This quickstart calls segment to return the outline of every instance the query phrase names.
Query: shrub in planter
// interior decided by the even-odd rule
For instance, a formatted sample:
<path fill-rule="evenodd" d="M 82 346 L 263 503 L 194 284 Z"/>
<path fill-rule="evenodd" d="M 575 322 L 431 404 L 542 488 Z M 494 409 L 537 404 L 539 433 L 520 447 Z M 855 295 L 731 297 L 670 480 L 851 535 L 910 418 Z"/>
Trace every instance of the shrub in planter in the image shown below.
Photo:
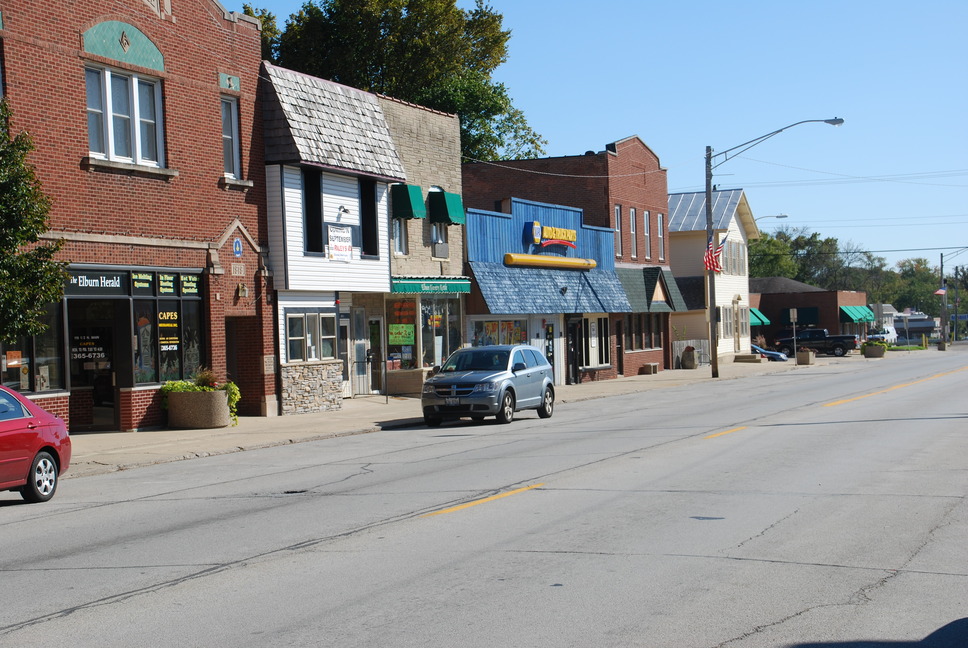
<path fill-rule="evenodd" d="M 240 391 L 235 383 L 228 381 L 222 383 L 218 382 L 214 373 L 210 369 L 201 368 L 188 380 L 167 381 L 161 386 L 162 400 L 162 407 L 170 410 L 170 395 L 174 394 L 195 393 L 210 393 L 221 392 L 225 399 L 228 409 L 228 414 L 232 425 L 238 424 L 237 404 L 241 397 Z M 206 399 L 219 404 L 221 400 L 217 395 Z M 209 407 L 210 405 L 197 404 L 196 407 Z M 176 396 L 174 401 L 187 400 Z M 224 425 L 215 424 L 216 428 Z"/>
<path fill-rule="evenodd" d="M 870 358 L 884 357 L 886 351 L 889 345 L 886 341 L 880 340 L 867 340 L 862 344 L 861 348 L 862 356 Z"/>

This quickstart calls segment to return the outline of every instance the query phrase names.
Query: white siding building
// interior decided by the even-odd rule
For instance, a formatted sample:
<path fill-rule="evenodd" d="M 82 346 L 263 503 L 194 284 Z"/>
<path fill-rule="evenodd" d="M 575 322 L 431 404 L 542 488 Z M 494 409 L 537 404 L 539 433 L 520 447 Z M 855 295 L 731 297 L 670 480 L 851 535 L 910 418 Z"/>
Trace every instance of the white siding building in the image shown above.
<path fill-rule="evenodd" d="M 714 247 L 725 241 L 720 261 L 722 272 L 717 273 L 715 283 L 715 301 L 718 323 L 718 352 L 720 357 L 750 352 L 751 339 L 748 262 L 748 241 L 760 236 L 743 189 L 713 191 L 713 223 Z M 676 278 L 689 310 L 672 314 L 672 324 L 675 336 L 683 340 L 708 341 L 704 256 L 707 246 L 705 192 L 669 194 L 669 226 L 672 250 L 671 269 Z M 695 346 L 709 350 L 707 345 L 702 343 Z"/>
<path fill-rule="evenodd" d="M 370 393 L 381 389 L 380 372 L 372 371 L 371 341 L 383 338 L 383 295 L 390 292 L 389 184 L 407 181 L 377 97 L 372 94 L 264 63 L 261 88 L 266 156 L 268 233 L 270 242 L 269 263 L 277 288 L 277 320 L 283 414 L 338 409 L 344 396 Z"/>

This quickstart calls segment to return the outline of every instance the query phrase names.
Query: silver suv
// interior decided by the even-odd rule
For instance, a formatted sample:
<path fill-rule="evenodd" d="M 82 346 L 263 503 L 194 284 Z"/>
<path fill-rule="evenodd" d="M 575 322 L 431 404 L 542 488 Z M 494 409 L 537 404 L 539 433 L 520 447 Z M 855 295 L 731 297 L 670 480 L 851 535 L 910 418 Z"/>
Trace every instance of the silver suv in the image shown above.
<path fill-rule="evenodd" d="M 467 417 L 477 420 L 494 415 L 500 423 L 510 423 L 516 411 L 535 408 L 541 418 L 552 417 L 554 404 L 553 368 L 541 352 L 529 345 L 501 345 L 463 348 L 453 353 L 424 383 L 422 393 L 422 404 L 424 420 L 429 427 L 439 426 L 443 420 Z"/>

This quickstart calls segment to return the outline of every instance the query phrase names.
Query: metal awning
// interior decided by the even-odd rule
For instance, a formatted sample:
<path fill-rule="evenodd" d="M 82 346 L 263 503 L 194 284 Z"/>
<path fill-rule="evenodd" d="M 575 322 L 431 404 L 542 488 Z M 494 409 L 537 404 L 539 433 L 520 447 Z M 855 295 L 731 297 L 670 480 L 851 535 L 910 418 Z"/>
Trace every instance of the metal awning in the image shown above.
<path fill-rule="evenodd" d="M 440 191 L 432 191 L 428 194 L 430 222 L 451 225 L 463 225 L 465 222 L 465 213 L 461 197 L 460 195 L 452 193 Z"/>
<path fill-rule="evenodd" d="M 767 325 L 771 324 L 770 320 L 760 311 L 755 308 L 751 307 L 749 308 L 750 318 L 750 326 L 756 326 Z"/>
<path fill-rule="evenodd" d="M 583 271 L 540 268 L 507 267 L 502 264 L 482 262 L 470 262 L 470 266 L 477 284 L 491 314 L 546 314 L 595 313 L 620 313 L 633 312 L 617 274 L 613 271 L 591 270 Z"/>
<path fill-rule="evenodd" d="M 416 185 L 394 184 L 390 186 L 391 198 L 391 215 L 393 218 L 410 219 L 424 219 L 427 215 L 427 210 L 423 200 L 422 191 L 421 187 Z"/>
<path fill-rule="evenodd" d="M 844 322 L 862 323 L 875 321 L 875 317 L 872 310 L 865 306 L 840 306 L 840 316 L 839 321 Z"/>
<path fill-rule="evenodd" d="M 439 277 L 391 277 L 391 293 L 404 294 L 453 294 L 470 293 L 470 279 L 466 277 L 443 278 Z"/>

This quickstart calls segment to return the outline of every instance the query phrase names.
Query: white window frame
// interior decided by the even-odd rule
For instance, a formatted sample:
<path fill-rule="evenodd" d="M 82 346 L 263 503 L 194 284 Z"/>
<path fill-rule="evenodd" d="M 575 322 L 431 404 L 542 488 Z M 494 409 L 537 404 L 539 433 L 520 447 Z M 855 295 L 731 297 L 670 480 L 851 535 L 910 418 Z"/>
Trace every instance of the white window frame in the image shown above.
<path fill-rule="evenodd" d="M 394 254 L 400 256 L 405 256 L 409 254 L 408 247 L 408 220 L 400 218 L 391 218 L 393 249 Z"/>
<path fill-rule="evenodd" d="M 622 239 L 622 229 L 621 225 L 622 217 L 622 206 L 617 204 L 614 206 L 615 216 L 615 253 L 616 257 L 621 257 L 623 252 Z"/>
<path fill-rule="evenodd" d="M 240 129 L 239 122 L 239 104 L 237 98 L 223 95 L 220 100 L 222 131 L 222 142 L 224 178 L 241 179 Z"/>
<path fill-rule="evenodd" d="M 644 255 L 646 259 L 651 259 L 650 222 L 650 211 L 646 210 L 643 213 L 643 226 L 644 248 Z"/>
<path fill-rule="evenodd" d="M 664 218 L 664 214 L 658 212 L 657 217 L 657 235 L 659 246 L 659 261 L 665 260 L 665 255 Z"/>
<path fill-rule="evenodd" d="M 636 238 L 637 228 L 636 223 L 637 211 L 635 207 L 631 207 L 629 216 L 630 230 L 630 253 L 632 258 L 637 258 L 637 242 Z"/>
<path fill-rule="evenodd" d="M 329 311 L 286 311 L 285 316 L 285 338 L 286 361 L 290 363 L 315 361 L 336 358 L 338 353 L 337 337 L 336 314 Z M 302 335 L 293 335 L 292 326 L 296 321 L 302 325 Z M 332 353 L 323 355 L 322 351 L 327 340 Z M 330 321 L 330 326 L 325 331 L 324 322 Z"/>
<path fill-rule="evenodd" d="M 159 168 L 164 167 L 164 121 L 161 80 L 131 72 L 124 72 L 105 67 L 85 66 L 85 84 L 90 84 L 90 73 L 96 74 L 99 81 L 96 95 L 92 95 L 90 86 L 88 90 L 88 103 L 87 108 L 90 157 Z M 125 80 L 129 115 L 116 112 L 113 80 Z M 131 146 L 130 156 L 116 151 L 118 129 L 123 122 Z M 155 114 L 149 116 L 139 100 L 143 88 L 151 88 L 151 103 L 147 104 Z M 147 157 L 146 144 L 153 140 L 157 160 Z M 99 126 L 99 142 L 91 142 L 93 119 Z M 146 138 L 143 128 L 150 125 L 154 128 L 153 137 Z M 91 99 L 96 97 L 99 104 L 92 105 Z"/>

